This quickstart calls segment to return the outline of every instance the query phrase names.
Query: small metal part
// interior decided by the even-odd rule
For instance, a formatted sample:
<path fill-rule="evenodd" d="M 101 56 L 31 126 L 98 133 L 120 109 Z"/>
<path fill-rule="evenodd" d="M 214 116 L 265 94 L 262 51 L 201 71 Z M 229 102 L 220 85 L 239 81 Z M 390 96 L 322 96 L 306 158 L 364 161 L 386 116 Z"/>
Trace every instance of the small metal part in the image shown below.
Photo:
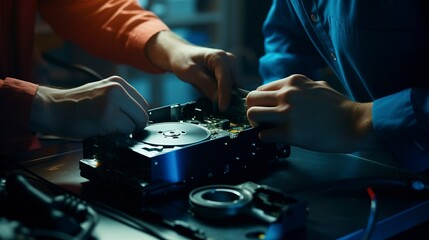
<path fill-rule="evenodd" d="M 163 146 L 157 146 L 149 145 L 145 145 L 141 148 L 148 151 L 161 151 L 163 150 Z"/>
<path fill-rule="evenodd" d="M 204 122 L 204 112 L 201 110 L 203 109 L 195 108 L 195 119 L 201 122 Z"/>
<path fill-rule="evenodd" d="M 240 88 L 237 88 L 233 90 L 233 94 L 234 93 L 241 97 L 242 98 L 246 98 L 250 91 Z"/>
<path fill-rule="evenodd" d="M 221 128 L 225 130 L 228 129 L 230 129 L 230 120 L 226 119 L 222 120 L 219 122 Z"/>

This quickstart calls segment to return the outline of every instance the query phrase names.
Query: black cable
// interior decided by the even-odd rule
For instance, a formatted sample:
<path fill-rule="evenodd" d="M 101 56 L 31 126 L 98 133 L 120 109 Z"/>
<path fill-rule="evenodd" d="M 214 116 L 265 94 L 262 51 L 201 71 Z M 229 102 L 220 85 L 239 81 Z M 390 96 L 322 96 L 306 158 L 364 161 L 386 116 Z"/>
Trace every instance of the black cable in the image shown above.
<path fill-rule="evenodd" d="M 74 238 L 76 240 L 82 240 L 89 239 L 95 227 L 99 221 L 98 215 L 91 206 L 89 206 L 87 202 L 82 200 L 82 199 L 67 193 L 66 194 L 55 197 L 53 201 L 55 206 L 56 206 L 66 213 L 67 215 L 72 216 L 80 221 L 82 229 Z"/>
<path fill-rule="evenodd" d="M 121 211 L 99 202 L 90 200 L 91 199 L 85 199 L 98 212 L 130 227 L 155 237 L 160 240 L 169 240 L 157 232 L 157 230 L 152 227 L 148 224 L 125 213 Z M 161 216 L 150 211 L 143 211 L 143 214 L 151 220 L 155 220 L 156 224 L 160 224 L 182 235 L 191 239 L 198 240 L 203 240 L 207 239 L 204 233 L 197 229 L 182 221 L 170 221 L 163 218 Z M 36 180 L 48 185 L 54 189 L 63 192 L 67 193 L 67 191 L 44 179 L 28 169 L 25 168 L 23 169 L 35 177 L 31 179 Z M 79 196 L 81 198 L 85 197 Z"/>
<path fill-rule="evenodd" d="M 160 240 L 168 240 L 157 232 L 157 231 L 147 224 L 141 221 L 138 221 L 132 217 L 127 214 L 120 211 L 116 209 L 101 203 L 97 202 L 91 202 L 95 207 L 98 211 L 107 216 L 130 227 L 148 234 Z"/>
<path fill-rule="evenodd" d="M 68 62 L 60 59 L 49 54 L 43 53 L 42 55 L 43 59 L 50 63 L 66 69 L 72 71 L 76 71 L 81 73 L 87 76 L 93 80 L 95 81 L 104 79 L 103 78 L 100 73 L 98 73 L 94 70 L 88 67 L 79 64 L 71 63 Z"/>
<path fill-rule="evenodd" d="M 159 224 L 180 234 L 188 238 L 195 240 L 205 240 L 209 239 L 204 232 L 197 228 L 192 226 L 189 224 L 181 220 L 168 220 L 158 213 L 149 209 L 142 209 L 141 211 L 141 215 L 144 215 L 146 219 L 149 219 L 156 224 Z"/>
<path fill-rule="evenodd" d="M 44 193 L 28 182 L 26 177 L 17 172 L 13 172 L 7 176 L 6 185 L 6 190 L 10 199 L 18 207 L 20 207 L 20 211 L 26 211 L 35 216 L 29 221 L 36 223 L 38 230 L 31 231 L 31 235 L 44 235 L 46 238 L 46 234 L 52 235 L 55 231 L 58 233 L 56 238 L 63 239 L 68 239 L 67 235 L 73 236 L 72 239 L 79 240 L 85 240 L 90 238 L 94 228 L 98 222 L 98 215 L 86 202 L 79 198 L 69 194 L 63 194 L 52 197 Z M 27 206 L 30 202 L 34 205 L 30 208 Z"/>
<path fill-rule="evenodd" d="M 357 178 L 355 179 L 343 179 L 330 182 L 327 182 L 317 185 L 317 190 L 331 190 L 340 188 L 378 186 L 400 187 L 418 192 L 429 190 L 429 186 L 427 182 L 421 179 L 406 179 L 384 178 Z M 159 234 L 150 226 L 141 221 L 138 221 L 132 217 L 120 211 L 100 203 L 89 200 L 86 201 L 90 202 L 96 209 L 96 210 L 111 218 L 128 226 L 151 235 L 162 240 L 167 240 Z M 372 188 L 368 188 L 367 191 L 371 198 L 371 208 L 364 234 L 364 240 L 368 240 L 371 236 L 376 223 L 377 207 L 377 201 L 375 194 L 371 195 L 370 194 Z M 67 191 L 46 180 L 37 174 L 22 166 L 18 163 L 14 162 L 18 166 L 26 171 L 40 181 L 54 188 L 55 189 L 65 192 Z M 174 229 L 174 224 L 170 223 L 172 229 Z M 304 190 L 299 192 L 305 192 Z"/>
<path fill-rule="evenodd" d="M 32 180 L 37 180 L 55 190 L 59 192 L 75 196 L 75 197 L 84 199 L 86 202 L 90 203 L 93 208 L 97 211 L 123 224 L 132 228 L 150 235 L 160 240 L 168 240 L 160 234 L 154 229 L 149 225 L 143 222 L 139 221 L 128 215 L 118 210 L 104 204 L 84 198 L 83 196 L 78 196 L 73 193 L 67 191 L 50 182 L 42 177 L 26 168 L 20 164 L 16 162 L 12 161 L 12 163 L 16 165 L 23 170 L 32 176 L 33 176 Z M 91 233 L 88 230 L 87 233 Z"/>

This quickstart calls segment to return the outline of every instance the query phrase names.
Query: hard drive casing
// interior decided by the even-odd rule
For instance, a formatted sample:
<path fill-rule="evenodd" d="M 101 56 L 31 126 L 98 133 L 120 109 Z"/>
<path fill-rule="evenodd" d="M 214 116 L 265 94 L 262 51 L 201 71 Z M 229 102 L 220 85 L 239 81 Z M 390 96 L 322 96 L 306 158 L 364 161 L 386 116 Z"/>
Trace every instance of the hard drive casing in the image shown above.
<path fill-rule="evenodd" d="M 227 112 L 219 112 L 216 106 L 206 99 L 157 108 L 149 111 L 150 123 L 175 122 L 188 122 L 210 129 L 211 135 L 208 139 L 187 145 L 170 147 L 152 145 L 141 141 L 138 133 L 131 135 L 93 137 L 84 141 L 84 157 L 80 162 L 80 172 L 82 176 L 90 180 L 112 185 L 122 188 L 126 188 L 144 196 L 155 195 L 186 187 L 192 187 L 228 177 L 239 178 L 253 171 L 261 171 L 280 158 L 287 158 L 290 153 L 290 146 L 271 143 L 264 143 L 259 140 L 258 135 L 259 129 L 251 127 L 247 121 L 244 99 L 233 99 Z"/>

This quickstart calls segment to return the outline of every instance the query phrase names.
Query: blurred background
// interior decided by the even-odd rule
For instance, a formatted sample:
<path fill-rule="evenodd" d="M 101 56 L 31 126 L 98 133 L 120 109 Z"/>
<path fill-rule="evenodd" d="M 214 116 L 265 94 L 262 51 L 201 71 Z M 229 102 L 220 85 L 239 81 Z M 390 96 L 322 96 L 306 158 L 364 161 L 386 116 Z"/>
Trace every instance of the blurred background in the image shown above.
<path fill-rule="evenodd" d="M 258 74 L 258 59 L 263 53 L 263 38 L 261 30 L 262 24 L 271 4 L 271 0 L 257 1 L 253 0 L 142 0 L 137 0 L 141 6 L 154 12 L 175 32 L 194 44 L 227 50 L 235 54 L 238 59 L 240 81 L 248 82 L 247 89 L 256 88 L 260 83 L 260 78 Z M 54 57 L 62 61 L 82 65 L 94 70 L 104 77 L 118 75 L 129 81 L 148 101 L 152 107 L 162 106 L 194 100 L 202 95 L 191 86 L 177 79 L 173 74 L 151 75 L 134 68 L 109 62 L 89 54 L 75 45 L 57 37 L 43 20 L 39 18 L 36 28 L 36 45 L 40 53 Z M 37 73 L 42 79 L 42 84 L 63 87 L 71 87 L 83 84 L 90 80 L 91 76 L 74 71 L 70 71 L 58 65 L 41 61 L 36 69 Z"/>

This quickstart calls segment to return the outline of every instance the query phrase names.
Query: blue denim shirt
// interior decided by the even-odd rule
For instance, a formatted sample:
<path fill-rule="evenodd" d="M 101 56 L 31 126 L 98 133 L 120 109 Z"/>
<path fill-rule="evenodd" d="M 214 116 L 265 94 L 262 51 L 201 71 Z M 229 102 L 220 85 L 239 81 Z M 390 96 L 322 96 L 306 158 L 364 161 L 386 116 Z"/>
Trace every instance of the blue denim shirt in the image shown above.
<path fill-rule="evenodd" d="M 328 66 L 333 70 L 349 95 L 353 100 L 361 102 L 373 102 L 373 125 L 376 134 L 383 139 L 397 158 L 403 162 L 405 167 L 415 171 L 420 171 L 429 167 L 429 77 L 427 72 L 429 68 L 429 37 L 427 17 L 424 15 L 428 10 L 426 1 L 415 0 L 399 1 L 365 0 L 273 0 L 273 4 L 265 21 L 263 29 L 265 38 L 265 54 L 260 60 L 260 71 L 265 83 L 286 77 L 295 73 L 302 73 L 317 81 L 317 73 L 320 68 Z"/>

